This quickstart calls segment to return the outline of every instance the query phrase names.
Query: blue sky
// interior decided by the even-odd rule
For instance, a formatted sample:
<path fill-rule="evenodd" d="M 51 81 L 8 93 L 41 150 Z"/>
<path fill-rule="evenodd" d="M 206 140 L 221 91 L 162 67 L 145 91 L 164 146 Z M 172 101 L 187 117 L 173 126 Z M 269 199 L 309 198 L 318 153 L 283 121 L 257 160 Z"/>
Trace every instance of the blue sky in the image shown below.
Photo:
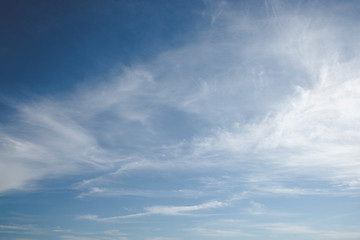
<path fill-rule="evenodd" d="M 360 86 L 359 1 L 351 1 L 131 1 L 15 1 L 1 1 L 0 76 L 0 238 L 6 240 L 181 240 L 235 239 L 254 240 L 360 239 Z"/>

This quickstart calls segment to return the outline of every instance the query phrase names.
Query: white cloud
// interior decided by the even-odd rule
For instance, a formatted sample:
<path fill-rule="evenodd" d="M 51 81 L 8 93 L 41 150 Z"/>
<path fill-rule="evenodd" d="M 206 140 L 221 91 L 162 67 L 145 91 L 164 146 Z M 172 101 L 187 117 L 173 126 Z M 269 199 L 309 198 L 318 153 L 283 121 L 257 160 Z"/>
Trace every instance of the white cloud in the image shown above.
<path fill-rule="evenodd" d="M 11 230 L 25 230 L 25 231 L 29 230 L 33 230 L 33 227 L 31 226 L 15 225 L 0 225 L 0 229 Z"/>
<path fill-rule="evenodd" d="M 58 226 L 54 228 L 53 231 L 59 233 L 73 233 L 73 230 L 71 229 L 64 229 L 59 226 Z"/>
<path fill-rule="evenodd" d="M 115 229 L 112 229 L 104 231 L 104 233 L 112 236 L 125 236 L 129 234 L 121 232 L 119 230 Z"/>
<path fill-rule="evenodd" d="M 0 125 L 0 192 L 30 189 L 37 187 L 36 182 L 45 178 L 96 171 L 100 174 L 105 172 L 104 178 L 113 178 L 109 172 L 119 176 L 140 170 L 155 171 L 194 171 L 201 168 L 203 172 L 212 169 L 230 169 L 252 174 L 275 176 L 282 175 L 284 179 L 305 176 L 331 182 L 349 189 L 357 189 L 360 171 L 359 158 L 360 116 L 356 106 L 360 105 L 358 55 L 360 49 L 355 37 L 345 38 L 353 28 L 338 19 L 330 20 L 324 12 L 314 14 L 298 9 L 291 10 L 277 1 L 266 2 L 270 13 L 262 18 L 255 18 L 225 2 L 211 6 L 212 24 L 182 47 L 162 53 L 151 62 L 118 70 L 100 79 L 101 83 L 82 86 L 67 95 L 41 99 L 21 104 L 10 104 L 17 112 L 12 123 Z M 107 186 L 91 186 L 86 193 L 81 193 L 79 197 L 109 192 Z M 278 188 L 277 193 L 302 194 L 307 191 L 302 188 Z M 169 117 L 173 114 L 180 118 L 179 123 Z M 188 124 L 179 117 L 190 119 Z"/>
<path fill-rule="evenodd" d="M 133 214 L 118 216 L 111 217 L 101 218 L 96 215 L 90 215 L 92 214 L 79 216 L 78 215 L 77 219 L 89 220 L 94 221 L 100 221 L 109 222 L 118 220 L 122 219 L 133 218 L 151 215 L 163 215 L 170 216 L 185 215 L 192 212 L 196 211 L 212 209 L 216 208 L 220 208 L 228 206 L 228 203 L 216 201 L 207 202 L 202 204 L 189 206 L 154 206 L 145 208 L 145 212 Z"/>
<path fill-rule="evenodd" d="M 266 206 L 263 204 L 258 202 L 252 201 L 250 203 L 250 208 L 247 209 L 249 214 L 256 215 L 261 215 L 266 214 L 267 210 L 266 211 Z"/>
<path fill-rule="evenodd" d="M 356 73 L 348 79 L 336 79 L 333 74 L 327 73 L 331 75 L 322 78 L 320 83 L 311 89 L 305 90 L 300 87 L 297 93 L 289 99 L 288 104 L 284 104 L 279 110 L 260 122 L 242 126 L 236 126 L 228 130 L 219 130 L 214 137 L 206 138 L 197 143 L 199 151 L 203 154 L 213 151 L 232 152 L 246 154 L 250 153 L 255 157 L 262 160 L 266 164 L 273 164 L 277 168 L 281 166 L 290 170 L 292 174 L 308 174 L 323 179 L 330 179 L 338 181 L 350 181 L 354 184 L 358 178 L 360 171 L 358 160 L 360 150 L 358 143 L 360 139 L 359 124 L 360 116 L 355 107 L 360 104 L 360 83 L 357 79 L 360 75 Z"/>
<path fill-rule="evenodd" d="M 149 206 L 129 214 L 106 217 L 92 214 L 78 216 L 77 219 L 111 224 L 131 219 L 145 218 L 149 216 L 204 216 L 200 213 L 217 213 L 230 205 L 238 211 L 221 211 L 222 216 L 239 218 L 199 222 L 192 229 L 187 225 L 185 229 L 202 236 L 216 238 L 257 237 L 251 233 L 279 236 L 295 234 L 304 238 L 359 239 L 360 235 L 357 231 L 331 231 L 323 227 L 292 223 L 293 218 L 284 219 L 289 223 L 262 223 L 257 222 L 275 217 L 297 216 L 300 208 L 283 211 L 283 205 L 276 208 L 263 204 L 263 197 L 284 197 L 319 196 L 325 197 L 351 194 L 358 195 L 360 186 L 360 110 L 360 57 L 359 35 L 351 26 L 358 26 L 358 20 L 347 19 L 346 23 L 336 16 L 330 18 L 320 9 L 314 14 L 302 9 L 289 9 L 279 1 L 265 1 L 268 7 L 267 16 L 253 18 L 250 13 L 239 13 L 239 9 L 224 2 L 211 9 L 212 24 L 182 47 L 161 53 L 158 57 L 144 64 L 121 69 L 99 79 L 99 83 L 85 84 L 67 95 L 43 98 L 24 103 L 9 104 L 16 112 L 8 123 L 0 123 L 0 195 L 12 190 L 34 190 L 43 179 L 85 174 L 88 179 L 72 186 L 79 192 L 77 201 L 83 201 L 85 197 L 113 197 L 134 196 L 157 198 L 184 198 L 219 199 L 219 195 L 229 201 L 211 201 L 196 205 L 162 206 Z M 56 228 L 51 230 L 63 240 L 127 239 L 128 235 L 117 230 L 89 233 L 81 233 L 68 229 Z M 7 233 L 36 231 L 30 226 L 0 225 L 0 232 Z M 235 205 L 236 200 L 248 199 L 249 205 Z M 171 238 L 155 237 L 150 240 L 165 240 Z"/>
<path fill-rule="evenodd" d="M 98 238 L 89 237 L 77 236 L 69 235 L 68 235 L 61 236 L 61 239 L 68 240 L 94 240 Z"/>
<path fill-rule="evenodd" d="M 68 235 L 60 235 L 59 238 L 67 240 L 91 240 L 95 239 L 112 240 L 128 240 L 127 236 L 128 234 L 118 231 L 120 230 L 115 229 L 111 229 L 103 231 L 91 232 L 77 232 L 69 229 L 67 230 L 63 230 L 59 227 L 58 227 L 54 230 L 59 230 L 58 233 L 68 233 Z"/>
<path fill-rule="evenodd" d="M 208 222 L 204 221 L 201 225 L 188 230 L 193 231 L 198 234 L 205 236 L 218 237 L 224 237 L 229 238 L 245 236 L 252 237 L 261 237 L 263 233 L 265 237 L 270 235 L 279 238 L 283 238 L 283 236 L 299 236 L 301 240 L 302 237 L 309 238 L 320 239 L 324 238 L 329 239 L 357 239 L 360 233 L 356 231 L 338 231 L 330 230 L 326 227 L 320 228 L 303 224 L 274 222 L 261 224 L 257 223 L 253 223 L 250 219 L 243 220 L 236 218 L 238 219 L 217 219 L 217 220 Z"/>
<path fill-rule="evenodd" d="M 324 237 L 334 239 L 355 239 L 359 238 L 360 234 L 360 232 L 356 232 L 336 231 L 320 230 L 309 227 L 308 226 L 292 224 L 278 223 L 274 223 L 272 224 L 268 224 L 261 226 L 271 231 L 280 233 L 289 234 L 311 235 L 315 237 Z"/>
<path fill-rule="evenodd" d="M 33 240 L 35 239 L 27 238 L 13 238 L 10 240 Z"/>
<path fill-rule="evenodd" d="M 328 238 L 335 239 L 359 239 L 360 237 L 360 232 L 342 232 L 330 231 L 325 233 L 322 235 Z"/>
<path fill-rule="evenodd" d="M 239 237 L 244 236 L 251 237 L 254 235 L 247 233 L 246 233 L 240 230 L 233 230 L 215 229 L 210 229 L 202 228 L 198 227 L 200 228 L 196 228 L 188 229 L 195 232 L 200 235 L 213 237 L 224 238 L 235 237 Z"/>
<path fill-rule="evenodd" d="M 175 238 L 161 237 L 156 237 L 152 238 L 147 239 L 149 240 L 175 240 Z"/>
<path fill-rule="evenodd" d="M 227 203 L 216 201 L 212 201 L 210 202 L 204 203 L 199 205 L 187 206 L 155 206 L 146 208 L 147 212 L 152 213 L 150 214 L 169 215 L 181 215 L 185 213 L 207 209 L 219 208 L 227 206 Z"/>
<path fill-rule="evenodd" d="M 264 228 L 275 232 L 287 233 L 296 234 L 319 234 L 319 231 L 317 230 L 312 229 L 306 226 L 296 225 L 292 224 L 274 223 L 272 224 L 268 224 L 264 226 Z"/>
<path fill-rule="evenodd" d="M 7 225 L 0 225 L 0 233 L 7 234 L 19 234 L 23 235 L 34 234 L 38 234 L 42 232 L 39 229 L 32 225 L 25 225 L 13 224 L 9 224 Z"/>

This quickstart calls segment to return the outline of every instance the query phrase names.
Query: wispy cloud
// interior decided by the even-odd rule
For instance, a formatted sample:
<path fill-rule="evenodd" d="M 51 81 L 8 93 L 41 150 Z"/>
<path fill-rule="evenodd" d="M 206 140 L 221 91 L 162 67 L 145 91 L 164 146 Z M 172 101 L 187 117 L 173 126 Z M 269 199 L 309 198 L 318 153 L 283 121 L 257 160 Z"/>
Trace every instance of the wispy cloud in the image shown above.
<path fill-rule="evenodd" d="M 0 229 L 11 230 L 23 230 L 27 231 L 28 230 L 32 230 L 33 228 L 32 226 L 28 226 L 16 225 L 0 225 Z"/>
<path fill-rule="evenodd" d="M 59 239 L 74 240 L 90 240 L 94 239 L 115 240 L 128 240 L 127 236 L 128 234 L 118 231 L 120 230 L 115 229 L 111 229 L 103 231 L 91 232 L 82 232 L 74 231 L 71 229 L 67 229 L 65 230 L 59 227 L 56 227 L 53 231 L 59 234 Z"/>
<path fill-rule="evenodd" d="M 285 236 L 293 236 L 294 234 L 302 239 L 302 237 L 311 238 L 347 239 L 357 239 L 360 233 L 356 231 L 333 231 L 326 227 L 320 229 L 315 227 L 304 224 L 275 222 L 259 224 L 260 223 L 254 223 L 250 220 L 228 219 L 219 219 L 215 222 L 204 222 L 199 226 L 189 229 L 187 229 L 203 236 L 220 237 L 225 237 L 230 239 L 243 236 L 253 237 L 258 238 L 263 232 L 267 236 L 271 235 L 281 239 Z"/>
<path fill-rule="evenodd" d="M 227 206 L 228 204 L 224 202 L 214 201 L 210 201 L 212 202 L 207 202 L 202 204 L 189 206 L 153 206 L 145 208 L 145 212 L 133 214 L 117 216 L 111 217 L 101 218 L 96 215 L 84 215 L 77 217 L 79 219 L 97 221 L 102 221 L 106 222 L 110 221 L 114 221 L 122 219 L 133 218 L 151 215 L 162 215 L 171 216 L 186 215 L 192 212 L 217 208 L 221 208 Z"/>
<path fill-rule="evenodd" d="M 241 237 L 243 236 L 252 237 L 253 235 L 249 233 L 246 233 L 240 230 L 234 230 L 216 229 L 197 228 L 191 228 L 193 229 L 188 229 L 200 235 L 204 236 L 217 237 L 221 238 L 222 237 L 226 238 L 233 237 Z"/>
<path fill-rule="evenodd" d="M 175 238 L 161 237 L 156 237 L 152 238 L 147 239 L 149 240 L 175 240 Z"/>
<path fill-rule="evenodd" d="M 266 229 L 271 231 L 284 233 L 299 234 L 319 234 L 320 232 L 320 231 L 310 228 L 307 226 L 297 225 L 293 224 L 273 223 L 275 224 L 269 224 L 262 226 Z"/>
<path fill-rule="evenodd" d="M 189 206 L 155 206 L 146 208 L 147 211 L 152 214 L 169 215 L 181 215 L 185 213 L 190 212 L 202 210 L 224 207 L 228 205 L 227 203 L 216 201 L 211 201 L 213 202 L 209 202 L 197 205 Z"/>
<path fill-rule="evenodd" d="M 273 223 L 275 224 L 270 224 L 264 225 L 264 228 L 274 232 L 284 233 L 291 234 L 311 235 L 313 236 L 324 237 L 334 239 L 355 239 L 359 238 L 360 234 L 360 232 L 342 232 L 334 231 L 322 230 L 314 229 L 310 227 L 302 225 L 289 224 L 281 223 Z"/>
<path fill-rule="evenodd" d="M 334 239 L 356 239 L 360 238 L 360 232 L 344 232 L 328 231 L 330 232 L 323 233 L 323 236 Z"/>
<path fill-rule="evenodd" d="M 203 17 L 209 22 L 180 46 L 161 52 L 155 57 L 144 62 L 126 67 L 117 66 L 106 74 L 86 81 L 75 89 L 61 95 L 36 97 L 24 101 L 13 99 L 5 102 L 12 111 L 7 117 L 10 121 L 0 123 L 0 196 L 14 190 L 29 191 L 40 188 L 45 180 L 73 175 L 77 178 L 66 178 L 67 197 L 74 197 L 85 205 L 108 198 L 130 211 L 103 216 L 102 209 L 111 207 L 96 203 L 96 208 L 73 214 L 94 213 L 73 217 L 78 220 L 92 221 L 101 231 L 81 232 L 69 228 L 53 227 L 47 232 L 65 240 L 122 240 L 142 237 L 124 233 L 112 228 L 136 219 L 136 226 L 123 229 L 133 231 L 145 219 L 156 217 L 165 222 L 169 216 L 181 219 L 170 227 L 205 238 L 231 239 L 248 238 L 261 239 L 269 235 L 283 239 L 295 233 L 301 239 L 360 239 L 360 234 L 355 227 L 347 226 L 345 221 L 337 229 L 318 224 L 295 222 L 301 218 L 324 214 L 328 222 L 334 221 L 325 211 L 336 199 L 351 196 L 353 207 L 360 188 L 360 69 L 359 18 L 347 16 L 352 4 L 340 2 L 312 1 L 299 1 L 298 5 L 276 0 L 268 0 L 263 2 L 243 1 L 204 1 Z M 32 234 L 40 231 L 30 225 L 0 224 L 0 234 Z M 165 240 L 177 235 L 160 233 L 154 220 L 154 232 L 146 236 L 150 240 Z M 323 209 L 317 209 L 301 199 L 315 199 L 319 201 L 330 197 Z M 339 205 L 342 214 L 350 213 L 349 209 Z M 346 221 L 354 219 L 358 213 L 352 213 Z M 278 216 L 285 218 L 278 223 Z M 130 199 L 137 198 L 136 205 Z M 230 199 L 216 201 L 212 199 Z"/>
<path fill-rule="evenodd" d="M 35 226 L 29 225 L 0 225 L 0 233 L 7 234 L 39 234 L 41 231 L 37 228 Z"/>
<path fill-rule="evenodd" d="M 160 173 L 188 174 L 188 179 L 201 178 L 194 189 L 187 186 L 172 186 L 168 196 L 180 189 L 196 192 L 203 187 L 208 193 L 219 192 L 234 195 L 230 190 L 236 190 L 238 194 L 317 195 L 333 192 L 356 191 L 359 187 L 360 117 L 357 108 L 360 104 L 359 62 L 358 55 L 360 48 L 355 37 L 346 38 L 347 34 L 357 35 L 352 26 L 357 26 L 357 19 L 329 18 L 326 11 L 317 10 L 316 15 L 301 8 L 289 8 L 282 1 L 266 1 L 265 15 L 260 18 L 256 17 L 225 2 L 213 5 L 208 13 L 212 19 L 211 24 L 187 42 L 184 46 L 161 53 L 149 62 L 115 70 L 107 76 L 101 77 L 99 83 L 80 86 L 72 92 L 62 96 L 39 98 L 30 102 L 12 102 L 8 104 L 17 112 L 10 118 L 14 121 L 0 124 L 0 193 L 12 190 L 23 190 L 36 188 L 40 180 L 72 174 L 97 173 L 97 180 L 87 182 L 78 187 L 78 198 L 89 196 L 122 196 L 127 195 L 152 196 L 164 189 L 127 189 L 115 185 L 116 180 L 149 172 Z M 128 218 L 156 214 L 181 214 L 197 211 L 190 207 L 160 207 L 146 208 L 142 213 L 121 216 L 117 218 Z M 324 183 L 321 187 L 307 186 L 306 182 L 300 185 L 298 179 Z M 92 215 L 83 218 L 94 220 L 108 219 Z M 222 178 L 226 171 L 227 179 Z"/>
<path fill-rule="evenodd" d="M 248 213 L 254 215 L 261 215 L 266 214 L 266 206 L 264 204 L 257 202 L 251 201 L 250 204 L 250 208 L 247 209 Z"/>
<path fill-rule="evenodd" d="M 68 235 L 61 236 L 61 239 L 70 240 L 94 240 L 98 238 L 86 237 L 82 237 L 69 235 Z"/>

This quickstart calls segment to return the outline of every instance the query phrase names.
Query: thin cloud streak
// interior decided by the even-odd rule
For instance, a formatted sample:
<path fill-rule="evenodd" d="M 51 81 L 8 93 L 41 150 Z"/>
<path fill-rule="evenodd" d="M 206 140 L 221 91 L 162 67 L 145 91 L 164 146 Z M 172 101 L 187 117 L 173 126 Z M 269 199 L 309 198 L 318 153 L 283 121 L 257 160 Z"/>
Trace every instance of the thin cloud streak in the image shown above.
<path fill-rule="evenodd" d="M 221 237 L 234 238 L 243 236 L 254 237 L 259 236 L 252 233 L 264 232 L 267 236 L 271 235 L 280 238 L 296 235 L 296 236 L 308 238 L 318 238 L 341 239 L 358 239 L 360 232 L 354 231 L 334 231 L 327 228 L 317 228 L 303 224 L 293 223 L 274 222 L 268 223 L 254 223 L 249 220 L 229 219 L 221 219 L 215 222 L 204 222 L 200 225 L 188 230 L 202 236 Z"/>
<path fill-rule="evenodd" d="M 146 216 L 151 215 L 157 215 L 174 216 L 185 215 L 191 212 L 225 207 L 229 205 L 223 202 L 215 201 L 211 202 L 207 202 L 202 204 L 190 206 L 154 206 L 145 208 L 145 212 L 133 214 L 118 216 L 111 217 L 101 218 L 96 215 L 86 215 L 78 216 L 77 219 L 86 220 L 106 222 L 110 222 L 122 219 L 134 218 Z"/>
<path fill-rule="evenodd" d="M 268 230 L 275 232 L 287 234 L 294 234 L 307 235 L 330 238 L 333 239 L 355 239 L 359 238 L 360 234 L 360 232 L 347 232 L 329 231 L 319 230 L 308 227 L 309 226 L 291 224 L 279 223 L 274 223 L 272 224 L 265 224 L 263 227 Z"/>

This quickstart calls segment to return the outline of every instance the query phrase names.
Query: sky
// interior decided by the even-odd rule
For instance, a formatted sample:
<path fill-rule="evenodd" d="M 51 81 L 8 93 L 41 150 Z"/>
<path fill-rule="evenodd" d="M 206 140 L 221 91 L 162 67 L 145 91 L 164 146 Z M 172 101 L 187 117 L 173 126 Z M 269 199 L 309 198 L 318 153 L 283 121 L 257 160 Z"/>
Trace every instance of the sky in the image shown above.
<path fill-rule="evenodd" d="M 124 0 L 90 1 L 2 0 L 0 7 L 0 240 L 210 240 L 214 239 L 233 240 L 305 240 L 360 239 L 360 18 L 360 1 L 209 0 Z"/>

